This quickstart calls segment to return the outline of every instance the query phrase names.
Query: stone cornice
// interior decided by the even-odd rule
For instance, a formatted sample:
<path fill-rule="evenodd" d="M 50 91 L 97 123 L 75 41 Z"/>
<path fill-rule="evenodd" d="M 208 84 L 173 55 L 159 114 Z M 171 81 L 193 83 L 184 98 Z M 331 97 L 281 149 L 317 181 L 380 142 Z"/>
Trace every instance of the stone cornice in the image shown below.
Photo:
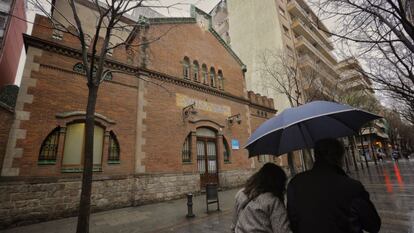
<path fill-rule="evenodd" d="M 58 118 L 67 118 L 74 117 L 85 116 L 86 114 L 86 112 L 84 111 L 69 111 L 71 112 L 67 112 L 57 113 L 56 116 Z M 104 121 L 109 124 L 115 124 L 115 121 L 101 114 L 97 113 L 95 113 L 95 117 Z"/>
<path fill-rule="evenodd" d="M 106 67 L 127 72 L 131 75 L 144 75 L 158 80 L 165 81 L 170 83 L 188 88 L 224 98 L 237 102 L 265 110 L 270 112 L 274 112 L 276 110 L 252 103 L 247 99 L 243 97 L 236 96 L 231 94 L 202 84 L 176 77 L 163 73 L 143 68 L 134 67 L 111 59 L 107 59 L 105 63 Z M 81 51 L 70 47 L 28 35 L 24 34 L 25 47 L 31 46 L 63 55 L 74 58 L 81 59 Z"/>

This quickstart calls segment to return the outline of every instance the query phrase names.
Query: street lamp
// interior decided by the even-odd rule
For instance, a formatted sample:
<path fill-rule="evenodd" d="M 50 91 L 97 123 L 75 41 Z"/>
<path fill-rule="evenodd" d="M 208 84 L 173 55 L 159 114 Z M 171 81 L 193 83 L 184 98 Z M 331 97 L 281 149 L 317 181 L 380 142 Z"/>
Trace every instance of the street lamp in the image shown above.
<path fill-rule="evenodd" d="M 194 115 L 198 113 L 196 109 L 195 108 L 195 101 L 194 103 L 184 107 L 182 110 L 182 114 L 183 120 L 184 122 L 186 118 L 187 119 L 190 115 Z"/>
<path fill-rule="evenodd" d="M 241 116 L 239 112 L 238 114 L 237 114 L 230 116 L 226 119 L 229 124 L 231 125 L 235 122 L 238 122 L 236 123 L 241 124 Z"/>

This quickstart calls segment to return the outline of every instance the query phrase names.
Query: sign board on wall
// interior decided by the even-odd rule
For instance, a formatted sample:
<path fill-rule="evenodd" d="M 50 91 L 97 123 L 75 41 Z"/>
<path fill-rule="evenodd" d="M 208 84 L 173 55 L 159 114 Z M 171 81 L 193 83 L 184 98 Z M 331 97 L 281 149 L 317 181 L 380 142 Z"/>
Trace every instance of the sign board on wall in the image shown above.
<path fill-rule="evenodd" d="M 240 149 L 239 141 L 236 139 L 232 139 L 231 141 L 232 149 L 236 149 L 234 150 Z"/>
<path fill-rule="evenodd" d="M 192 104 L 195 103 L 195 109 L 207 111 L 222 114 L 225 116 L 230 116 L 231 114 L 231 109 L 229 106 L 212 103 L 202 100 L 191 97 L 181 94 L 177 93 L 176 96 L 176 105 L 180 107 L 184 107 Z"/>

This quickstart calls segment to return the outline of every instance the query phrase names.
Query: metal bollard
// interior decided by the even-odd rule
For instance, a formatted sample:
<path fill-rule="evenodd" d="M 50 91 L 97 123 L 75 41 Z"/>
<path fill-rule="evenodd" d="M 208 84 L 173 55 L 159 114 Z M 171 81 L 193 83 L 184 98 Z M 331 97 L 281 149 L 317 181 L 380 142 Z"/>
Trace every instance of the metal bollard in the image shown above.
<path fill-rule="evenodd" d="M 186 216 L 187 218 L 191 218 L 196 216 L 193 213 L 193 203 L 192 201 L 193 195 L 192 193 L 188 193 L 187 196 L 187 202 L 188 212 Z"/>

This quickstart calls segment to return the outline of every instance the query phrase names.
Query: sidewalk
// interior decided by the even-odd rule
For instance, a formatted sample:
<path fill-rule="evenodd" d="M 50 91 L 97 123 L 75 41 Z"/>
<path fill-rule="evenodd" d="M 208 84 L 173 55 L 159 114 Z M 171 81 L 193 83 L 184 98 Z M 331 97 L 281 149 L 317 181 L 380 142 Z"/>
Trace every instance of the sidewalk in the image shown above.
<path fill-rule="evenodd" d="M 193 211 L 196 216 L 194 218 L 188 219 L 185 217 L 187 213 L 187 198 L 165 202 L 134 207 L 130 207 L 91 214 L 90 232 L 124 233 L 135 233 L 175 232 L 174 228 L 192 223 L 196 223 L 200 221 L 204 221 L 209 218 L 220 217 L 224 215 L 230 216 L 234 203 L 234 197 L 238 189 L 234 189 L 219 192 L 220 204 L 221 211 L 217 213 L 215 204 L 209 205 L 210 213 L 206 213 L 205 195 L 200 195 L 193 198 Z M 76 217 L 62 219 L 25 226 L 5 230 L 0 232 L 9 233 L 71 233 L 76 232 Z M 229 231 L 226 229 L 221 229 L 225 232 Z"/>

